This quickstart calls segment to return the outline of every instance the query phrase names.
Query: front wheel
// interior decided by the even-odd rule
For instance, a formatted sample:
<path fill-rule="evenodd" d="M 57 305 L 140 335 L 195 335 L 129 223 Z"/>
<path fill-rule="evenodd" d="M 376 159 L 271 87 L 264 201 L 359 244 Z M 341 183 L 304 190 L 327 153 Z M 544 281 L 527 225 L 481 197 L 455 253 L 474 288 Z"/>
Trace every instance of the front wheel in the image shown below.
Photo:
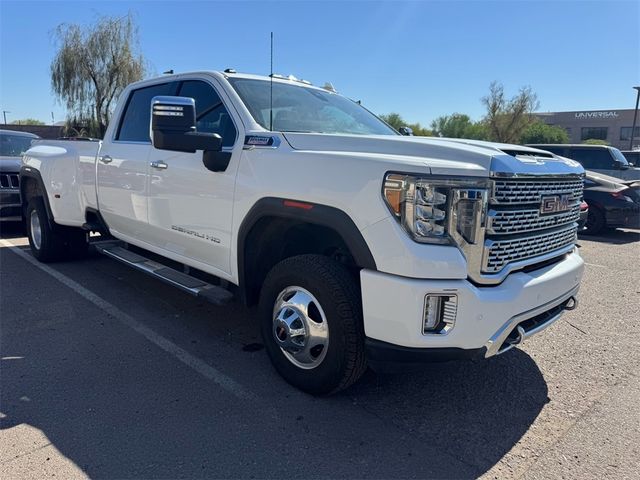
<path fill-rule="evenodd" d="M 366 368 L 361 302 L 359 291 L 353 278 L 341 264 L 327 257 L 319 255 L 301 255 L 286 259 L 276 265 L 268 274 L 262 289 L 260 299 L 261 330 L 266 349 L 275 368 L 289 383 L 306 392 L 317 395 L 334 393 L 351 385 L 362 375 Z"/>
<path fill-rule="evenodd" d="M 589 204 L 589 208 L 587 220 L 583 234 L 593 235 L 601 232 L 606 226 L 606 219 L 604 213 L 600 208 L 590 205 Z"/>

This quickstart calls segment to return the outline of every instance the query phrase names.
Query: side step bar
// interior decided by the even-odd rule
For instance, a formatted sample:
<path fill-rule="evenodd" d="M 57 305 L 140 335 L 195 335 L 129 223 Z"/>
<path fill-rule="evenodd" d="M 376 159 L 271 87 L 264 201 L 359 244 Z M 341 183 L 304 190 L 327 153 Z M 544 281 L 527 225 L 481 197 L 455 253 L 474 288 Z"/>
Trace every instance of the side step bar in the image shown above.
<path fill-rule="evenodd" d="M 124 248 L 115 242 L 95 242 L 95 247 L 99 252 L 167 283 L 195 296 L 200 297 L 216 305 L 225 305 L 233 298 L 233 294 L 229 291 L 219 286 L 213 285 L 192 276 L 183 273 L 135 253 Z"/>

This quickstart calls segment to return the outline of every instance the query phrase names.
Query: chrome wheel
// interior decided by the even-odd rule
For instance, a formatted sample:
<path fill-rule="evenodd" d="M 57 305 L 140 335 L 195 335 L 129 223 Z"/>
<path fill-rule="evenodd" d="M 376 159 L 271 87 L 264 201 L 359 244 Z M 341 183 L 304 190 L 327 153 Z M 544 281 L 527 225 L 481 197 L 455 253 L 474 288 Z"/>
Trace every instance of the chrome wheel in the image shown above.
<path fill-rule="evenodd" d="M 31 239 L 35 248 L 39 251 L 41 249 L 42 235 L 42 231 L 39 217 L 35 209 L 31 211 L 30 218 L 30 227 Z"/>
<path fill-rule="evenodd" d="M 329 332 L 327 320 L 320 304 L 310 292 L 301 287 L 291 286 L 283 290 L 276 299 L 273 310 L 273 335 L 277 344 L 290 362 L 302 369 L 312 369 L 320 365 L 325 357 L 329 344 Z"/>

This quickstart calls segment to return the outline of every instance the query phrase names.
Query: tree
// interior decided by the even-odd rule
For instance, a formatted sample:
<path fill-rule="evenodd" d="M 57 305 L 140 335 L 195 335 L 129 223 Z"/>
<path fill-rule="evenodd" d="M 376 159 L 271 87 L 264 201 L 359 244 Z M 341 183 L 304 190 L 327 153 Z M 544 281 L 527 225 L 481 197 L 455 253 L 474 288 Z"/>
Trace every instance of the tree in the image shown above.
<path fill-rule="evenodd" d="M 417 123 L 409 124 L 408 127 L 412 129 L 414 135 L 417 136 L 432 136 L 433 132 L 427 128 L 422 126 L 418 121 Z"/>
<path fill-rule="evenodd" d="M 594 145 L 609 145 L 609 143 L 607 141 L 599 139 L 587 139 L 582 142 L 583 144 Z"/>
<path fill-rule="evenodd" d="M 402 127 L 407 125 L 403 118 L 398 113 L 392 112 L 392 113 L 380 115 L 380 118 L 396 130 L 398 130 Z"/>
<path fill-rule="evenodd" d="M 483 104 L 486 106 L 487 112 L 485 119 L 488 127 L 489 138 L 494 141 L 509 143 L 517 143 L 522 135 L 524 131 L 533 120 L 531 114 L 538 106 L 537 95 L 532 91 L 530 87 L 524 87 L 520 89 L 519 93 L 510 99 L 505 96 L 504 87 L 499 82 L 492 82 L 487 96 L 482 99 Z"/>
<path fill-rule="evenodd" d="M 398 130 L 402 127 L 408 127 L 412 129 L 414 135 L 419 136 L 431 136 L 432 132 L 427 128 L 424 127 L 418 122 L 411 124 L 407 122 L 402 118 L 400 114 L 393 112 L 392 113 L 380 115 L 380 118 L 391 126 L 396 130 Z"/>
<path fill-rule="evenodd" d="M 11 122 L 11 124 L 18 125 L 45 125 L 45 123 L 39 120 L 31 118 L 25 118 L 27 119 L 16 120 Z"/>
<path fill-rule="evenodd" d="M 569 143 L 569 136 L 566 131 L 566 130 L 561 127 L 552 125 L 548 125 L 538 120 L 536 120 L 525 128 L 519 141 L 520 144 L 535 143 L 551 144 L 560 143 Z"/>
<path fill-rule="evenodd" d="M 102 138 L 111 115 L 115 99 L 129 83 L 142 79 L 145 71 L 144 57 L 138 52 L 138 36 L 132 13 L 124 17 L 99 16 L 94 25 L 84 28 L 75 24 L 60 24 L 54 33 L 60 45 L 59 49 L 51 65 L 51 78 L 53 91 L 77 121 L 91 126 L 90 134 Z"/>
<path fill-rule="evenodd" d="M 434 120 L 431 125 L 434 135 L 441 137 L 456 138 L 478 139 L 483 140 L 487 139 L 488 135 L 486 125 L 482 122 L 473 122 L 468 115 L 457 113 L 439 117 Z"/>

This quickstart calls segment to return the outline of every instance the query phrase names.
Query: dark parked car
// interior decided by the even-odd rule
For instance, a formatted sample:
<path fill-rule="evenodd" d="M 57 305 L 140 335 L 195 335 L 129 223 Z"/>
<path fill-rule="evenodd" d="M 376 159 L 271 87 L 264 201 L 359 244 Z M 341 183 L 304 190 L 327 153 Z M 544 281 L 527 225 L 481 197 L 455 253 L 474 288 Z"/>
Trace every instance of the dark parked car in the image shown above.
<path fill-rule="evenodd" d="M 22 221 L 22 215 L 19 182 L 19 172 L 21 164 L 21 157 L 24 152 L 29 149 L 33 140 L 40 138 L 36 135 L 25 132 L 6 130 L 0 130 L 0 221 Z"/>
<path fill-rule="evenodd" d="M 587 170 L 611 176 L 616 178 L 628 180 L 640 180 L 640 168 L 635 168 L 631 166 L 623 154 L 616 148 L 603 145 L 595 145 L 577 144 L 573 145 L 565 144 L 532 144 L 527 146 L 529 146 L 549 151 L 560 156 L 569 158 L 578 162 Z"/>
<path fill-rule="evenodd" d="M 629 163 L 629 164 L 633 166 L 638 167 L 640 166 L 640 150 L 635 150 L 631 151 L 621 151 L 621 152 L 625 157 Z"/>
<path fill-rule="evenodd" d="M 585 229 L 583 233 L 588 234 L 595 234 L 607 227 L 617 227 L 640 228 L 640 181 L 626 181 L 593 172 L 587 170 L 585 180 L 584 199 L 588 205 L 588 216 Z"/>

